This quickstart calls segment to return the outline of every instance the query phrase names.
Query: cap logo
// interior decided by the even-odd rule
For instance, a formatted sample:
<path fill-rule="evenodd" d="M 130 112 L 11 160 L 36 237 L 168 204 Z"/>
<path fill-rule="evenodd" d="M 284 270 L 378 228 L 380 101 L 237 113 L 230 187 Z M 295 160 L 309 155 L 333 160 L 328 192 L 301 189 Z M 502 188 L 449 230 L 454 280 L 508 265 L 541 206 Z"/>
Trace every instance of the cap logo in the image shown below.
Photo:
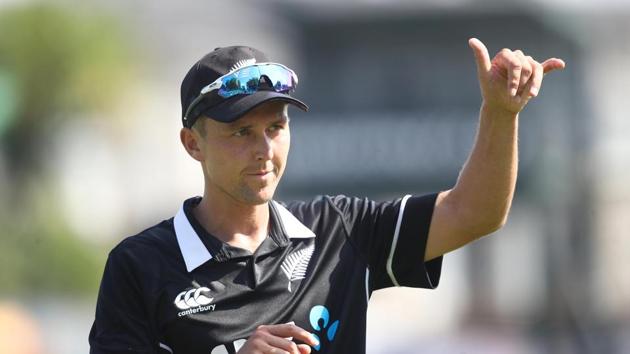
<path fill-rule="evenodd" d="M 248 59 L 240 60 L 233 65 L 230 69 L 229 71 L 232 72 L 246 66 L 254 65 L 256 63 L 256 59 L 254 58 L 250 58 L 252 59 Z"/>

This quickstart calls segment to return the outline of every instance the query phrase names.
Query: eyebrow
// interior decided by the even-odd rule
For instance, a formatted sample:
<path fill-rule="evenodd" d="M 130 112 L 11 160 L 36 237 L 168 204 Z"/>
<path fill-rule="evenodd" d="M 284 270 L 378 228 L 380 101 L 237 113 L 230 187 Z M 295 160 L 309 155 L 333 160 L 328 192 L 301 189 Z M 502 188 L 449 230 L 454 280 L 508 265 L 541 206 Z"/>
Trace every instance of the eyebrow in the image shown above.
<path fill-rule="evenodd" d="M 231 131 L 236 130 L 252 128 L 253 124 L 243 124 L 240 120 L 236 120 L 236 121 L 224 124 L 225 130 Z M 290 118 L 287 112 L 282 111 L 276 114 L 276 119 L 272 120 L 270 124 L 285 123 L 290 123 Z"/>
<path fill-rule="evenodd" d="M 278 115 L 278 119 L 274 121 L 277 122 L 286 122 L 286 123 L 290 122 L 290 118 L 288 114 L 288 113 L 283 112 Z"/>

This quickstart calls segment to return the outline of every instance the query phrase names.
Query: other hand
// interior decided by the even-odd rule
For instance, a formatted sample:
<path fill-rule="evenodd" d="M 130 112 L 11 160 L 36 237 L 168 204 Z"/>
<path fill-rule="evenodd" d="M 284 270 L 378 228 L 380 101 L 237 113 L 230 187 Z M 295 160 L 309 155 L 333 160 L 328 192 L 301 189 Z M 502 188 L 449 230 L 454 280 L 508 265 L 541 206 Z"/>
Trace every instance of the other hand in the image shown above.
<path fill-rule="evenodd" d="M 307 354 L 311 353 L 311 347 L 306 344 L 297 344 L 291 339 L 296 339 L 314 346 L 319 345 L 314 337 L 307 331 L 291 323 L 286 324 L 272 325 L 263 325 L 258 327 L 237 353 L 240 354 Z"/>

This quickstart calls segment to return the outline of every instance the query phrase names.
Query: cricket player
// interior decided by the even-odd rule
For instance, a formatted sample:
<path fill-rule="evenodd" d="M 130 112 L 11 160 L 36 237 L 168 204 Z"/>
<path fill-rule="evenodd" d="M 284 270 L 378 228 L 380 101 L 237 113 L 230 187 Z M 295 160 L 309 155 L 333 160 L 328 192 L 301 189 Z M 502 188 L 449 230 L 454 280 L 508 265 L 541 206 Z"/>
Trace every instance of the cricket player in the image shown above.
<path fill-rule="evenodd" d="M 468 40 L 476 62 L 482 97 L 476 141 L 453 189 L 425 195 L 407 195 L 385 202 L 345 196 L 320 196 L 308 201 L 284 203 L 272 199 L 285 169 L 290 146 L 289 104 L 307 111 L 307 106 L 291 95 L 299 81 L 296 72 L 253 48 L 238 46 L 215 49 L 195 63 L 184 78 L 181 88 L 182 116 L 181 142 L 188 155 L 198 162 L 204 177 L 203 195 L 185 200 L 176 215 L 120 242 L 109 254 L 99 293 L 94 323 L 89 338 L 92 354 L 148 353 L 205 354 L 246 354 L 365 353 L 367 303 L 373 290 L 395 286 L 435 288 L 439 282 L 443 255 L 496 230 L 505 224 L 514 193 L 517 171 L 517 140 L 519 113 L 539 93 L 545 73 L 564 68 L 564 61 L 553 58 L 540 62 L 519 50 L 503 49 L 491 59 L 485 45 L 475 38 Z"/>

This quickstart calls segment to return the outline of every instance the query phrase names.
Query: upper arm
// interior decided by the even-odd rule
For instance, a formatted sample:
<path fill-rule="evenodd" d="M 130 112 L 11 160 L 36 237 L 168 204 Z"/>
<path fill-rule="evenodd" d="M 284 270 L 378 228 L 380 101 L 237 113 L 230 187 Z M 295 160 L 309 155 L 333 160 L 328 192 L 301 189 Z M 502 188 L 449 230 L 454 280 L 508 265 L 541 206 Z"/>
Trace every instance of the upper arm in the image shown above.
<path fill-rule="evenodd" d="M 115 250 L 109 256 L 105 268 L 98 296 L 95 318 L 89 337 L 91 349 L 90 353 L 96 354 L 105 353 L 157 353 L 158 343 L 152 330 L 144 301 L 147 297 L 142 292 L 129 255 Z"/>

